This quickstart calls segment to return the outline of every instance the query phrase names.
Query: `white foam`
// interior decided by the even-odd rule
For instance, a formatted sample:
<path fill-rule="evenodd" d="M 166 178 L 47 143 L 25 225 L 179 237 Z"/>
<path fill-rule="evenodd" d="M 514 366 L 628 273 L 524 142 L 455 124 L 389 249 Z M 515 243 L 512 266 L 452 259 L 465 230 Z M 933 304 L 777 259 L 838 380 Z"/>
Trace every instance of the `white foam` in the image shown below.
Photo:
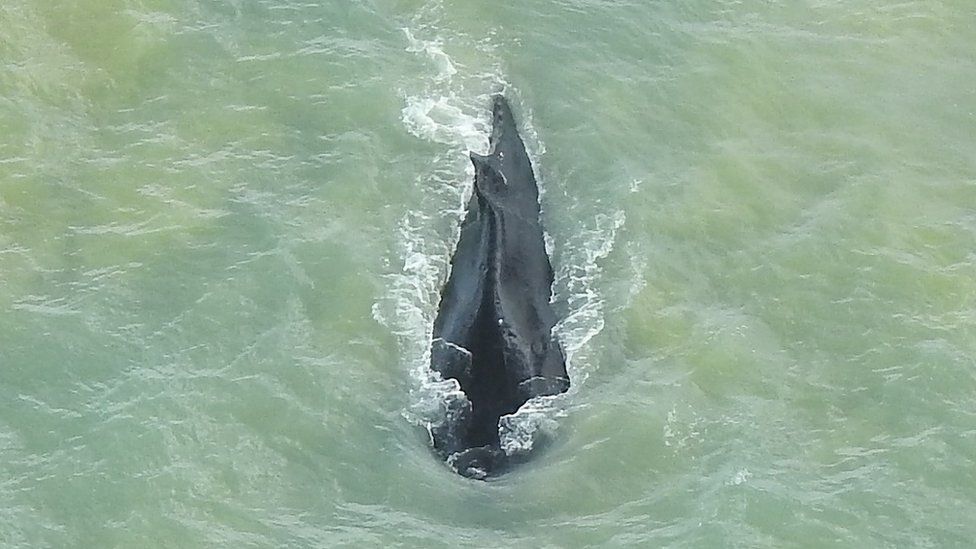
<path fill-rule="evenodd" d="M 603 299 L 593 287 L 603 272 L 599 262 L 610 254 L 613 248 L 618 230 L 625 224 L 626 216 L 621 209 L 608 214 L 601 214 L 596 216 L 592 227 L 575 232 L 564 245 L 563 260 L 555 278 L 556 300 L 564 300 L 568 304 L 569 314 L 555 326 L 555 333 L 563 345 L 569 363 L 573 365 L 576 354 L 604 328 Z M 579 377 L 585 379 L 587 371 L 570 371 L 574 383 Z"/>
<path fill-rule="evenodd" d="M 560 407 L 558 402 L 565 397 L 559 396 L 544 396 L 530 399 L 513 414 L 502 416 L 499 421 L 500 446 L 507 456 L 511 456 L 529 453 L 540 436 L 552 437 L 559 426 L 556 418 L 564 414 L 564 408 Z"/>
<path fill-rule="evenodd" d="M 409 132 L 418 138 L 463 149 L 474 150 L 485 149 L 486 123 L 474 113 L 466 110 L 456 97 L 442 95 L 437 97 L 428 97 L 414 96 L 406 98 L 406 104 L 402 110 L 402 121 Z"/>

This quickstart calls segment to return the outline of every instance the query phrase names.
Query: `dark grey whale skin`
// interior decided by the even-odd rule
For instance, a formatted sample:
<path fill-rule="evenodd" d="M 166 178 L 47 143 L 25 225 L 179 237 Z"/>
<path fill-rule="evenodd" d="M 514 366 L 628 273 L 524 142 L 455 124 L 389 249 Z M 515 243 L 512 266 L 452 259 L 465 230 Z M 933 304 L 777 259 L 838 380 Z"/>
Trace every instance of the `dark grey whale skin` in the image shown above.
<path fill-rule="evenodd" d="M 500 416 L 514 412 L 531 397 L 564 393 L 570 384 L 561 347 L 551 332 L 557 320 L 550 304 L 553 271 L 545 249 L 536 181 L 509 105 L 502 95 L 493 96 L 491 145 L 487 156 L 469 153 L 475 169 L 474 189 L 464 218 L 448 281 L 443 289 L 432 336 L 431 367 L 445 378 L 457 379 L 470 404 L 450 411 L 446 423 L 431 432 L 436 450 L 462 475 L 481 479 L 504 470 L 509 461 L 500 449 L 498 424 Z"/>

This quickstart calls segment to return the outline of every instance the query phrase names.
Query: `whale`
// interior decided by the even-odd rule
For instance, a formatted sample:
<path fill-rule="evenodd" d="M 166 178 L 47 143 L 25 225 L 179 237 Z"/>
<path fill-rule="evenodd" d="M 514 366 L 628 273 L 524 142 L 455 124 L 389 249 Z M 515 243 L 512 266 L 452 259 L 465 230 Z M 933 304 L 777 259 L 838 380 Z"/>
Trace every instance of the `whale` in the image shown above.
<path fill-rule="evenodd" d="M 539 192 L 533 169 L 508 101 L 501 94 L 492 96 L 492 126 L 487 154 L 468 153 L 475 172 L 472 192 L 460 229 L 460 236 L 451 259 L 449 275 L 442 290 L 430 342 L 430 368 L 444 379 L 455 379 L 465 397 L 448 415 L 444 424 L 430 430 L 434 448 L 458 474 L 482 480 L 505 471 L 513 461 L 502 448 L 498 422 L 534 397 L 556 395 L 567 391 L 570 385 L 564 353 L 552 330 L 558 320 L 551 305 L 553 270 L 547 253 L 540 216 Z"/>

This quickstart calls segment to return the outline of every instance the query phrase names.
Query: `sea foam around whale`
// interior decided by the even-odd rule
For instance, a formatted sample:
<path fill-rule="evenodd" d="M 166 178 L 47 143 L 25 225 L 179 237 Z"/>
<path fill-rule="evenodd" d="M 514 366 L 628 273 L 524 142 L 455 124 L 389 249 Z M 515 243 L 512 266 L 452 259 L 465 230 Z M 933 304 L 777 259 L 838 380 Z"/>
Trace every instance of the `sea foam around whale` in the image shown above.
<path fill-rule="evenodd" d="M 417 174 L 418 189 L 437 198 L 429 203 L 445 205 L 437 211 L 409 211 L 398 225 L 400 247 L 391 262 L 401 268 L 388 274 L 389 291 L 373 308 L 374 318 L 399 337 L 403 363 L 413 379 L 410 408 L 404 411 L 405 419 L 429 429 L 451 423 L 453 418 L 468 402 L 455 379 L 444 380 L 429 368 L 429 341 L 441 289 L 450 271 L 450 257 L 459 236 L 461 219 L 472 189 L 473 170 L 467 158 L 467 151 L 485 152 L 490 131 L 490 95 L 502 89 L 517 106 L 520 129 L 539 182 L 544 224 L 546 215 L 559 216 L 559 211 L 546 212 L 545 190 L 547 185 L 538 168 L 546 149 L 533 124 L 531 109 L 520 103 L 518 90 L 507 82 L 499 62 L 493 58 L 490 37 L 472 47 L 486 58 L 478 66 L 482 72 L 469 73 L 447 53 L 454 41 L 470 41 L 468 37 L 446 37 L 429 21 L 415 21 L 417 28 L 404 28 L 405 49 L 424 59 L 429 71 L 423 89 L 413 93 L 403 92 L 402 124 L 412 136 L 441 146 L 442 151 L 431 159 L 428 172 Z M 604 328 L 604 302 L 593 284 L 601 275 L 599 263 L 613 248 L 616 232 L 625 224 L 624 212 L 619 210 L 598 215 L 590 226 L 560 239 L 545 233 L 548 252 L 564 247 L 561 264 L 554 264 L 555 278 L 552 300 L 566 314 L 553 330 L 565 349 L 572 386 L 567 394 L 532 398 L 513 414 L 501 417 L 499 426 L 502 449 L 509 455 L 523 454 L 531 450 L 541 437 L 551 436 L 558 427 L 558 418 L 566 415 L 573 396 L 585 382 L 590 370 L 587 343 Z M 449 235 L 438 229 L 446 218 L 454 227 Z"/>

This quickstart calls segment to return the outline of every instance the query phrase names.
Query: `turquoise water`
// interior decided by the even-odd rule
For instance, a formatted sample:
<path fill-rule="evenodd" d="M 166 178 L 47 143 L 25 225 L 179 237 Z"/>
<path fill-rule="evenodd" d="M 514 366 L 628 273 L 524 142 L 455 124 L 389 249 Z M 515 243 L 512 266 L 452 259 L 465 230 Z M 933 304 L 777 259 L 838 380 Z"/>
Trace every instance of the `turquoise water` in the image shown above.
<path fill-rule="evenodd" d="M 0 547 L 969 547 L 976 535 L 976 10 L 964 1 L 759 3 L 565 0 L 479 3 L 421 0 L 353 2 L 130 0 L 5 0 L 0 12 Z M 512 99 L 541 182 L 543 214 L 557 276 L 554 299 L 574 386 L 563 398 L 532 404 L 511 421 L 515 443 L 539 446 L 532 462 L 490 483 L 452 474 L 431 451 L 426 430 L 448 390 L 425 373 L 424 353 L 471 176 L 465 151 L 487 148 L 488 96 L 501 89 Z"/>

